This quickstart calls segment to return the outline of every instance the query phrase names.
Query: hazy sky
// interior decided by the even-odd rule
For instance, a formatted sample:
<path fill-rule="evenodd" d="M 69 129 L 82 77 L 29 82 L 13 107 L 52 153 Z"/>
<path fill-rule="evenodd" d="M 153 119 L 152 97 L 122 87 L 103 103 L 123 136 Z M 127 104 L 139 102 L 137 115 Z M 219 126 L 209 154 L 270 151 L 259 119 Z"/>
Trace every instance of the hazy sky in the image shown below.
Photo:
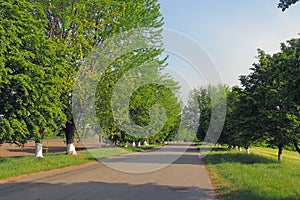
<path fill-rule="evenodd" d="M 264 50 L 268 53 L 274 53 L 278 51 L 280 43 L 294 37 L 299 37 L 300 29 L 300 3 L 294 5 L 284 12 L 277 8 L 278 0 L 204 0 L 158 0 L 161 4 L 161 11 L 164 17 L 164 27 L 178 31 L 197 41 L 205 50 L 213 62 L 220 73 L 224 83 L 231 85 L 239 84 L 238 77 L 243 74 L 248 74 L 253 62 L 256 62 L 257 50 L 259 48 Z M 191 76 L 194 73 L 190 72 Z"/>

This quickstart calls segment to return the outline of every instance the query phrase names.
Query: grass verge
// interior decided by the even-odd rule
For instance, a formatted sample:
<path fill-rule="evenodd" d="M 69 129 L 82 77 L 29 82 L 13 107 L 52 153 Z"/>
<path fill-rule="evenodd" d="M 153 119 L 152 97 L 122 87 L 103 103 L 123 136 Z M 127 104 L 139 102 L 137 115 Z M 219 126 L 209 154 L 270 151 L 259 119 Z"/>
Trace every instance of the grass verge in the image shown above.
<path fill-rule="evenodd" d="M 79 151 L 77 156 L 71 156 L 64 153 L 52 153 L 44 154 L 44 158 L 35 158 L 34 156 L 12 157 L 4 158 L 0 158 L 0 180 L 18 176 L 28 174 L 55 169 L 67 167 L 69 166 L 83 164 L 95 160 L 98 158 L 102 158 L 124 154 L 133 152 L 137 152 L 153 148 L 156 146 L 142 146 L 140 147 L 116 148 L 106 148 L 87 150 Z"/>
<path fill-rule="evenodd" d="M 272 149 L 259 147 L 251 148 L 252 154 L 248 155 L 244 152 L 239 152 L 235 150 L 229 150 L 225 148 L 216 148 L 204 158 L 204 160 L 210 172 L 213 181 L 218 190 L 218 193 L 221 199 L 228 200 L 240 199 L 247 200 L 254 200 L 258 199 L 263 200 L 277 200 L 281 199 L 288 200 L 300 199 L 300 157 L 296 152 L 284 151 L 283 157 L 284 161 L 280 165 L 277 161 L 277 149 Z"/>

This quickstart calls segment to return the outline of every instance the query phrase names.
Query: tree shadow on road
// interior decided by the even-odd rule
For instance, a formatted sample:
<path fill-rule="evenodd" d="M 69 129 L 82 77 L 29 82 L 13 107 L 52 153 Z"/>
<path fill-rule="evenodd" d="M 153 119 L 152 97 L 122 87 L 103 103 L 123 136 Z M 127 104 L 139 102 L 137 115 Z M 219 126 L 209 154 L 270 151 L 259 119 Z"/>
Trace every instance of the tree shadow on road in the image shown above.
<path fill-rule="evenodd" d="M 95 199 L 124 200 L 133 200 L 138 199 L 149 200 L 170 199 L 174 200 L 179 199 L 193 200 L 200 199 L 215 199 L 213 190 L 203 189 L 196 187 L 182 187 L 158 185 L 151 183 L 141 184 L 137 185 L 122 183 L 111 183 L 93 181 L 89 182 L 70 184 L 33 183 L 29 182 L 16 183 L 12 182 L 0 185 L 0 199 L 41 199 L 45 200 L 50 199 L 87 199 L 91 200 Z"/>
<path fill-rule="evenodd" d="M 123 155 L 118 157 L 99 159 L 101 161 L 105 163 L 133 163 L 140 164 L 138 163 L 160 164 L 184 164 L 197 165 L 201 165 L 203 164 L 199 157 L 200 156 L 199 151 L 197 148 L 189 148 L 189 146 L 177 145 L 171 145 L 166 148 L 158 149 L 153 149 L 149 151 L 146 152 L 148 153 Z"/>

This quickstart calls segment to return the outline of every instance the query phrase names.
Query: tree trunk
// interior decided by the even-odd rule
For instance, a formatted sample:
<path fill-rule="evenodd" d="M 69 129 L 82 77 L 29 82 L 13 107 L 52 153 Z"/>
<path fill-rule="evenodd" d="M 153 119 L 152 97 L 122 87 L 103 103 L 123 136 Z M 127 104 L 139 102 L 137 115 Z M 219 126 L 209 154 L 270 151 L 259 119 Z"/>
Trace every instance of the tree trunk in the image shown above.
<path fill-rule="evenodd" d="M 145 146 L 149 146 L 148 142 L 146 141 L 144 141 L 143 145 Z"/>
<path fill-rule="evenodd" d="M 103 133 L 99 134 L 99 148 L 102 148 L 103 143 L 103 139 L 102 134 Z"/>
<path fill-rule="evenodd" d="M 71 121 L 67 122 L 66 125 L 65 129 L 64 130 L 66 138 L 66 145 L 67 143 L 66 153 L 70 155 L 77 155 L 77 154 L 74 144 L 74 137 L 76 129 L 75 124 L 73 119 L 72 117 Z"/>
<path fill-rule="evenodd" d="M 241 153 L 242 151 L 242 149 L 240 145 L 238 148 L 238 149 Z"/>
<path fill-rule="evenodd" d="M 298 141 L 297 140 L 293 140 L 293 143 L 296 149 L 296 150 L 299 154 L 300 156 L 300 149 L 298 145 Z"/>
<path fill-rule="evenodd" d="M 249 156 L 250 154 L 250 148 L 248 147 L 246 147 L 246 151 Z"/>
<path fill-rule="evenodd" d="M 282 162 L 282 155 L 283 147 L 280 143 L 280 145 L 278 145 L 278 162 Z"/>
<path fill-rule="evenodd" d="M 42 158 L 43 158 L 43 147 L 41 141 L 44 137 L 45 133 L 45 131 L 46 130 L 42 129 L 40 131 L 40 137 L 36 139 L 35 144 L 35 157 Z"/>
<path fill-rule="evenodd" d="M 43 147 L 41 143 L 37 142 L 35 142 L 35 157 L 42 158 L 43 158 L 43 150 L 42 152 Z"/>

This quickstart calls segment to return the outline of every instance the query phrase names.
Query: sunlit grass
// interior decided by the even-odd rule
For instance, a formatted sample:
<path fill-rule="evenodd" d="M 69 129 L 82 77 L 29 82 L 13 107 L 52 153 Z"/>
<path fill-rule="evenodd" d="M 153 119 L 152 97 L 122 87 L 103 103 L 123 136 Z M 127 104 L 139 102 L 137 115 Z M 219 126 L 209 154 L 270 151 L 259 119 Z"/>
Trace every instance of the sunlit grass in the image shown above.
<path fill-rule="evenodd" d="M 19 175 L 29 174 L 42 171 L 46 171 L 54 169 L 68 167 L 68 166 L 77 165 L 89 162 L 97 159 L 98 158 L 102 158 L 124 154 L 134 152 L 145 150 L 153 148 L 155 146 L 143 146 L 139 147 L 117 148 L 103 148 L 79 151 L 77 156 L 66 155 L 65 153 L 50 153 L 44 154 L 44 158 L 36 158 L 33 156 L 13 157 L 7 158 L 0 158 L 0 179 L 4 179 L 12 177 L 21 176 Z"/>
<path fill-rule="evenodd" d="M 277 162 L 277 149 L 272 149 L 260 147 L 251 148 L 252 153 L 248 156 L 245 152 L 239 152 L 235 150 L 228 150 L 225 148 L 217 148 L 204 158 L 204 160 L 208 167 L 214 183 L 217 188 L 221 199 L 252 199 L 250 200 L 257 199 L 271 200 L 276 199 L 300 199 L 300 157 L 296 152 L 284 151 L 284 160 L 281 164 Z"/>

